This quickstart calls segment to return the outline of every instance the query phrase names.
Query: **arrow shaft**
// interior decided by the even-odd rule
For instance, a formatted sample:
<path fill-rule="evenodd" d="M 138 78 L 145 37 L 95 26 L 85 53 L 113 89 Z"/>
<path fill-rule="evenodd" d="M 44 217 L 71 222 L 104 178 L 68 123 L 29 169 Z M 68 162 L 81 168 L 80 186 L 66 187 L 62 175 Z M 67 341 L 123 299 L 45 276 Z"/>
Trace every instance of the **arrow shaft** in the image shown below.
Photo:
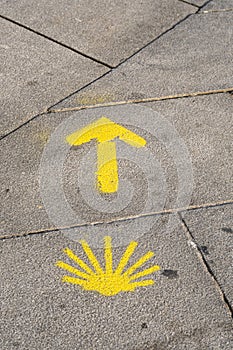
<path fill-rule="evenodd" d="M 118 188 L 118 167 L 116 155 L 116 147 L 115 142 L 108 141 L 102 142 L 97 144 L 97 173 L 96 171 L 98 188 L 100 192 L 107 193 L 112 193 L 117 192 Z"/>
<path fill-rule="evenodd" d="M 136 148 L 143 147 L 146 145 L 146 140 L 124 127 L 113 122 L 109 119 L 103 116 L 103 117 L 97 120 L 83 128 L 74 132 L 66 137 L 66 141 L 73 146 L 79 146 L 89 142 L 94 139 L 97 141 L 97 169 L 96 173 L 97 181 L 97 187 L 101 193 L 113 193 L 118 191 L 118 165 L 116 155 L 116 146 L 113 140 L 117 138 Z"/>

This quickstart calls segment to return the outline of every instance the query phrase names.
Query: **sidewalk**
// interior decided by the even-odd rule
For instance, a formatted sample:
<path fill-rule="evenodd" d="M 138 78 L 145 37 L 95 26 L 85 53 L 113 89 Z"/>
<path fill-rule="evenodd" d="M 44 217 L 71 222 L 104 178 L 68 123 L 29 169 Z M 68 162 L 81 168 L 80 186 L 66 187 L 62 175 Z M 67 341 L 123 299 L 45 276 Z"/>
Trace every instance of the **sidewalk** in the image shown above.
<path fill-rule="evenodd" d="M 233 346 L 232 310 L 233 306 L 233 241 L 232 133 L 233 128 L 233 0 L 182 0 L 110 1 L 21 0 L 14 2 L 0 0 L 1 90 L 0 94 L 1 192 L 0 263 L 1 269 L 1 350 L 50 350 L 90 349 L 159 350 L 231 350 Z"/>

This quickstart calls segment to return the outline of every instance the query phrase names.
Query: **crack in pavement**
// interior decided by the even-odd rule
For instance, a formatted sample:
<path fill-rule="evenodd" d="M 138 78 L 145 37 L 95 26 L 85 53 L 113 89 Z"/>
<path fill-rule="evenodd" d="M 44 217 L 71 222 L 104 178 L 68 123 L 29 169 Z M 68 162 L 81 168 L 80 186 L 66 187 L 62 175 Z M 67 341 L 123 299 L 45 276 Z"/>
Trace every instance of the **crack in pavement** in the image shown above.
<path fill-rule="evenodd" d="M 204 10 L 199 13 L 200 14 L 204 13 L 205 14 L 209 13 L 224 12 L 228 12 L 233 11 L 233 8 L 228 8 L 226 9 L 216 9 L 208 10 Z"/>
<path fill-rule="evenodd" d="M 226 89 L 221 89 L 204 91 L 190 92 L 164 96 L 157 97 L 153 97 L 138 99 L 134 99 L 119 101 L 103 103 L 104 104 L 84 105 L 64 108 L 58 109 L 50 109 L 46 112 L 51 113 L 56 113 L 73 111 L 77 111 L 85 109 L 91 109 L 96 108 L 113 106 L 118 105 L 131 104 L 136 103 L 134 104 L 160 101 L 174 99 L 200 96 L 213 94 L 224 93 L 228 93 L 233 92 L 233 88 L 224 88 Z"/>
<path fill-rule="evenodd" d="M 188 207 L 180 208 L 173 208 L 161 211 L 145 213 L 132 216 L 117 218 L 111 220 L 92 222 L 76 225 L 64 227 L 54 227 L 41 230 L 26 232 L 15 234 L 8 235 L 4 235 L 0 236 L 0 240 L 23 237 L 31 235 L 42 234 L 61 231 L 66 229 L 67 230 L 82 227 L 102 225 L 107 224 L 111 224 L 119 222 L 123 222 L 137 219 L 161 215 L 167 215 L 174 214 L 201 209 L 207 209 L 215 207 L 220 207 L 225 205 L 229 205 L 233 204 L 233 200 L 227 200 L 211 203 L 205 203 L 198 205 L 193 205 Z"/>
<path fill-rule="evenodd" d="M 214 0 L 208 0 L 201 6 L 200 6 L 197 12 L 198 15 L 201 11 L 203 7 L 204 7 L 213 1 Z"/>
<path fill-rule="evenodd" d="M 226 88 L 222 89 L 203 91 L 191 92 L 172 95 L 163 96 L 157 97 L 152 97 L 140 99 L 125 100 L 121 101 L 109 102 L 101 104 L 89 105 L 83 105 L 74 107 L 70 107 L 58 109 L 51 109 L 59 103 L 57 103 L 52 106 L 45 109 L 41 112 L 33 116 L 24 122 L 14 129 L 5 134 L 0 136 L 0 141 L 5 138 L 12 134 L 38 117 L 48 114 L 53 113 L 69 112 L 82 110 L 87 109 L 91 109 L 105 107 L 121 105 L 130 104 L 135 104 L 162 101 L 173 99 L 178 99 L 183 98 L 203 96 L 207 95 L 224 93 L 228 93 L 233 94 L 233 88 Z M 100 79 L 111 71 L 104 73 L 104 75 L 97 78 L 92 82 L 89 83 L 84 87 L 79 90 L 80 91 L 94 82 Z M 71 96 L 78 92 L 75 92 L 68 96 Z M 62 101 L 68 98 L 66 97 Z"/>
<path fill-rule="evenodd" d="M 18 130 L 32 121 L 38 117 L 45 115 L 48 113 L 47 109 L 44 110 L 39 113 L 35 115 L 34 115 L 28 119 L 24 122 L 22 122 L 19 126 L 18 125 L 15 129 L 11 130 L 5 134 L 1 135 L 0 136 L 0 141 L 12 134 Z"/>
<path fill-rule="evenodd" d="M 200 260 L 204 266 L 207 272 L 211 277 L 214 282 L 221 297 L 227 309 L 230 313 L 232 318 L 233 318 L 233 309 L 226 295 L 217 278 L 211 268 L 207 260 L 206 259 L 202 250 L 198 243 L 196 241 L 188 225 L 185 220 L 181 215 L 181 213 L 178 213 L 178 215 L 184 228 L 188 241 L 192 247 L 194 247 Z"/>

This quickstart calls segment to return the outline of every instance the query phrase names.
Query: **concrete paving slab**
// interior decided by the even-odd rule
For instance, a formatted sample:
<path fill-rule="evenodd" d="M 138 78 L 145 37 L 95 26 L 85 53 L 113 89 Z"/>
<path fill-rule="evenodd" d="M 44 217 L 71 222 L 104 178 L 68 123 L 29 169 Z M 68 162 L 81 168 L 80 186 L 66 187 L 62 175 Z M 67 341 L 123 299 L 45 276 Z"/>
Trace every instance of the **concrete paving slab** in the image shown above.
<path fill-rule="evenodd" d="M 163 182 L 155 181 L 160 173 L 159 179 L 163 178 L 161 170 L 148 153 L 142 157 L 137 153 L 132 156 L 129 152 L 130 148 L 124 149 L 120 151 L 119 170 L 120 182 L 123 186 L 118 197 L 99 197 L 95 187 L 94 177 L 96 161 L 95 157 L 96 151 L 95 142 L 76 148 L 71 148 L 67 155 L 67 159 L 62 167 L 63 183 L 63 188 L 69 203 L 76 213 L 75 218 L 59 225 L 60 227 L 106 220 L 140 214 L 143 210 L 149 212 L 156 210 L 157 206 L 162 210 L 165 201 L 163 187 Z M 4 166 L 1 173 L 1 180 L 4 185 L 1 194 L 2 199 L 4 204 L 2 210 L 1 233 L 10 235 L 33 230 L 41 230 L 54 227 L 47 215 L 42 200 L 39 187 L 39 171 L 43 150 L 48 140 L 55 129 L 60 123 L 68 120 L 72 116 L 76 117 L 76 113 L 52 114 L 41 116 L 2 141 L 3 151 L 1 161 Z M 167 205 L 176 199 L 177 191 L 172 194 L 174 180 L 177 176 L 171 157 L 166 150 L 157 142 L 150 140 L 152 147 L 160 149 L 160 155 L 165 163 L 164 167 L 169 171 L 169 176 L 172 180 L 168 185 L 171 198 L 167 198 Z M 81 122 L 85 125 L 90 124 L 91 118 L 95 120 L 100 118 L 102 114 L 99 110 L 84 112 L 85 120 Z M 148 191 L 148 180 L 154 190 L 150 194 L 152 207 L 147 205 Z M 79 122 L 82 117 L 79 113 L 72 129 L 80 128 Z M 64 209 L 60 206 L 55 209 L 64 218 Z M 62 131 L 62 145 L 66 136 L 72 131 Z M 119 112 L 111 109 L 111 118 Z M 52 169 L 52 158 L 49 158 L 49 163 Z M 51 199 L 58 190 L 54 189 Z M 51 177 L 47 174 L 43 178 L 48 179 Z M 76 214 L 81 220 L 77 222 Z M 143 131 L 137 128 L 134 132 Z M 151 161 L 155 169 L 150 167 Z M 152 137 L 147 133 L 147 139 Z M 52 190 L 54 186 L 54 180 L 51 186 Z M 25 150 L 25 141 L 28 145 Z M 89 155 L 90 151 L 95 156 Z M 59 203 L 57 198 L 54 203 Z M 89 188 L 93 189 L 89 194 Z M 86 163 L 90 168 L 85 167 Z M 156 169 L 156 177 L 154 173 Z"/>
<path fill-rule="evenodd" d="M 216 95 L 165 101 L 147 104 L 146 115 L 141 114 L 141 106 L 136 105 L 134 115 L 144 127 L 136 127 L 130 126 L 133 132 L 137 132 L 148 141 L 148 150 L 153 152 L 154 158 L 150 157 L 148 152 L 139 159 L 140 152 L 133 155 L 128 154 L 130 146 L 119 155 L 119 176 L 124 190 L 116 201 L 116 206 L 111 210 L 116 198 L 114 197 L 95 198 L 96 190 L 89 192 L 90 188 L 95 187 L 94 178 L 96 159 L 92 157 L 97 153 L 94 142 L 75 148 L 71 148 L 65 161 L 62 180 L 66 198 L 73 209 L 80 218 L 79 224 L 103 221 L 124 217 L 139 215 L 144 211 L 148 212 L 179 207 L 183 204 L 177 204 L 177 196 L 179 192 L 179 178 L 176 166 L 174 153 L 157 139 L 160 126 L 157 125 L 155 113 L 169 121 L 174 127 L 186 146 L 191 158 L 192 164 L 191 170 L 188 174 L 188 181 L 191 182 L 191 171 L 193 172 L 194 186 L 190 204 L 199 205 L 205 203 L 223 201 L 232 199 L 231 172 L 230 167 L 232 136 L 231 138 L 232 120 L 231 113 L 232 97 L 229 93 Z M 43 204 L 39 188 L 39 170 L 43 151 L 57 126 L 77 114 L 78 118 L 72 127 L 74 132 L 82 119 L 83 126 L 100 117 L 103 111 L 96 108 L 80 112 L 57 113 L 41 116 L 1 141 L 1 181 L 2 185 L 1 200 L 2 205 L 1 228 L 1 236 L 54 228 L 53 222 L 49 219 Z M 119 110 L 114 107 L 104 108 L 104 114 L 113 120 L 120 115 L 123 119 L 121 124 L 127 126 L 129 122 L 129 110 Z M 64 217 L 64 210 L 58 205 L 55 210 L 60 213 L 58 217 Z M 147 208 L 147 198 L 152 198 L 151 206 Z M 151 112 L 154 117 L 154 124 L 148 119 Z M 152 129 L 152 133 L 146 131 L 147 123 Z M 52 199 L 57 190 L 54 190 L 51 194 Z M 52 156 L 49 161 L 52 169 Z M 73 224 L 78 223 L 75 216 Z M 53 190 L 54 182 L 50 185 Z M 156 176 L 152 174 L 156 169 Z M 56 147 L 54 155 L 56 160 Z"/>
<path fill-rule="evenodd" d="M 233 9 L 233 1 L 231 0 L 214 0 L 210 2 L 205 6 L 203 7 L 202 11 L 215 10 L 232 9 Z"/>
<path fill-rule="evenodd" d="M 103 66 L 81 56 L 63 47 L 9 22 L 0 18 L 1 42 L 1 77 L 0 108 L 1 120 L 0 122 L 1 136 L 11 131 L 35 115 L 63 98 L 75 90 L 80 88 L 105 73 L 108 69 Z"/>
<path fill-rule="evenodd" d="M 233 59 L 232 37 L 233 19 L 233 12 L 225 12 L 223 13 L 214 13 L 193 15 L 170 32 L 166 34 L 115 70 L 102 79 L 78 94 L 73 95 L 71 98 L 58 105 L 58 108 L 101 103 L 103 101 L 116 101 L 123 100 L 165 96 L 185 93 L 218 89 L 229 88 L 233 86 L 233 67 L 231 63 Z"/>
<path fill-rule="evenodd" d="M 189 14 L 196 11 L 195 7 L 178 1 L 165 0 L 161 1 L 157 0 L 135 1 L 133 5 L 123 0 L 117 1 L 99 0 L 94 2 L 89 0 L 72 0 L 68 2 L 64 0 L 36 1 L 31 1 L 29 7 L 27 0 L 22 0 L 15 2 L 10 2 L 6 0 L 1 0 L 1 14 L 6 16 L 32 28 L 37 31 L 44 34 L 86 54 L 102 61 L 110 65 L 115 66 L 172 26 Z"/>
<path fill-rule="evenodd" d="M 156 252 L 151 263 L 160 265 L 161 270 L 152 274 L 156 284 L 150 286 L 138 288 L 133 292 L 124 292 L 108 297 L 93 291 L 82 290 L 79 286 L 61 282 L 61 277 L 67 273 L 54 265 L 59 260 L 66 260 L 63 248 L 68 247 L 83 260 L 85 256 L 80 245 L 68 240 L 59 232 L 0 241 L 1 253 L 1 279 L 2 327 L 1 350 L 16 349 L 60 349 L 64 350 L 74 348 L 85 350 L 96 349 L 146 349 L 169 350 L 182 349 L 197 350 L 202 349 L 231 350 L 233 345 L 232 332 L 232 319 L 218 289 L 203 265 L 197 258 L 195 249 L 186 240 L 184 229 L 180 226 L 177 230 L 169 234 L 158 235 L 154 229 L 141 240 L 129 263 L 129 267 L 140 257 L 150 250 Z M 113 263 L 117 263 L 127 247 L 118 247 L 113 250 Z M 103 255 L 103 249 L 93 251 L 100 262 Z"/>
<path fill-rule="evenodd" d="M 178 0 L 184 2 L 188 2 L 186 3 L 197 6 L 203 6 L 206 2 L 208 0 L 186 0 L 188 1 L 184 0 L 184 1 L 182 0 Z"/>
<path fill-rule="evenodd" d="M 198 6 L 202 6 L 208 1 L 206 0 L 188 0 L 187 2 L 191 4 L 193 4 Z"/>
<path fill-rule="evenodd" d="M 232 253 L 233 249 L 233 205 L 227 205 L 220 208 L 205 209 L 183 213 L 183 217 L 191 232 L 200 248 L 201 248 L 206 260 L 222 288 L 229 302 L 233 306 L 233 287 L 232 283 L 233 277 L 233 257 Z"/>
<path fill-rule="evenodd" d="M 189 150 L 191 156 L 194 180 L 194 187 L 192 196 L 191 205 L 228 200 L 233 198 L 231 159 L 232 146 L 231 143 L 233 128 L 232 116 L 233 98 L 231 94 L 219 94 L 192 98 L 176 99 L 168 101 L 162 101 L 144 104 L 142 104 L 160 113 L 173 124 L 181 137 L 185 142 Z"/>

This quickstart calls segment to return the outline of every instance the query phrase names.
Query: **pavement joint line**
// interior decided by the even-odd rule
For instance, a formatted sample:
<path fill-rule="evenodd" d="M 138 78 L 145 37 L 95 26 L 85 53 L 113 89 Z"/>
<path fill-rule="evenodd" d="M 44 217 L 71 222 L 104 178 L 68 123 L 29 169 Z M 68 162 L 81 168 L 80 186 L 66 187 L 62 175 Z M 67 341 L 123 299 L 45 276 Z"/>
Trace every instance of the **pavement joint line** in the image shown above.
<path fill-rule="evenodd" d="M 118 68 L 129 60 L 143 50 L 152 44 L 165 35 L 174 29 L 185 21 L 191 16 L 195 14 L 200 10 L 198 9 L 199 10 L 195 13 L 191 13 L 186 16 L 177 22 L 169 28 L 150 41 L 144 45 L 144 46 L 140 48 L 131 55 L 127 57 L 127 58 L 122 61 L 117 65 L 113 67 L 112 66 L 113 70 L 114 70 Z"/>
<path fill-rule="evenodd" d="M 191 2 L 184 0 L 179 0 L 179 1 L 187 4 L 198 8 L 198 10 L 200 6 L 197 5 Z"/>
<path fill-rule="evenodd" d="M 41 112 L 37 114 L 32 116 L 33 117 L 29 117 L 29 119 L 22 123 L 18 126 L 15 129 L 11 130 L 5 134 L 1 135 L 0 137 L 0 141 L 4 139 L 18 130 L 32 121 L 38 117 L 48 114 L 48 113 L 47 109 L 46 109 Z"/>
<path fill-rule="evenodd" d="M 233 309 L 222 287 L 214 273 L 211 268 L 207 260 L 204 255 L 202 250 L 198 243 L 196 241 L 188 225 L 185 220 L 181 215 L 181 213 L 178 213 L 178 215 L 184 228 L 188 241 L 192 247 L 194 247 L 200 260 L 211 277 L 214 282 L 219 293 L 227 309 L 230 313 L 232 318 L 233 318 Z"/>
<path fill-rule="evenodd" d="M 10 22 L 23 28 L 52 42 L 59 45 L 76 53 L 86 58 L 104 66 L 111 69 L 114 68 L 107 63 L 97 59 L 82 52 L 65 44 L 65 43 L 60 42 L 55 39 L 51 38 L 48 36 L 33 29 L 28 26 L 18 22 L 10 18 L 3 15 L 0 15 L 0 18 Z"/>
<path fill-rule="evenodd" d="M 201 11 L 203 7 L 204 7 L 213 1 L 214 0 L 207 0 L 204 4 L 200 6 L 197 12 L 198 15 Z"/>
<path fill-rule="evenodd" d="M 68 98 L 69 98 L 73 95 L 79 92 L 83 89 L 87 88 L 88 86 L 102 78 L 110 72 L 111 72 L 111 69 L 100 76 L 96 78 L 92 81 L 88 83 L 79 89 L 62 99 L 58 102 L 49 107 L 47 107 L 43 110 L 35 115 L 33 115 L 28 119 L 24 122 L 23 122 L 18 126 L 5 134 L 1 135 L 0 136 L 0 141 L 6 137 L 13 133 L 22 127 L 27 124 L 31 121 L 42 115 L 50 113 L 50 109 L 57 105 L 59 103 L 61 103 Z"/>
<path fill-rule="evenodd" d="M 81 87 L 79 90 L 75 91 L 69 95 L 60 100 L 56 103 L 48 108 L 48 112 L 49 111 L 54 107 L 62 102 L 67 99 L 86 88 L 87 87 L 95 83 L 96 81 L 109 74 L 118 68 L 129 60 L 147 47 L 172 30 L 177 26 L 183 22 L 187 19 L 194 14 L 188 14 L 188 15 L 176 23 L 171 27 L 167 29 L 167 30 L 160 34 L 142 47 L 122 61 L 117 65 L 111 68 L 109 71 L 105 73 L 101 76 L 89 83 L 85 86 Z"/>
<path fill-rule="evenodd" d="M 153 43 L 161 37 L 166 34 L 172 30 L 187 19 L 194 14 L 189 14 L 182 19 L 177 22 L 172 26 L 147 43 L 125 59 L 115 66 L 112 66 L 95 58 L 84 53 L 71 47 L 48 36 L 33 29 L 28 26 L 18 22 L 6 16 L 0 14 L 0 18 L 1 18 L 12 23 L 32 32 L 40 36 L 44 37 L 44 38 L 64 47 L 85 57 L 89 59 L 105 66 L 111 69 L 111 70 L 116 69 L 144 49 Z M 197 13 L 200 10 L 198 9 Z"/>
<path fill-rule="evenodd" d="M 36 235 L 72 229 L 81 227 L 102 225 L 106 224 L 110 224 L 132 220 L 149 217 L 153 216 L 164 215 L 177 214 L 188 211 L 203 209 L 207 209 L 220 207 L 225 205 L 229 205 L 233 204 L 233 198 L 232 200 L 228 200 L 211 203 L 205 203 L 198 205 L 193 205 L 188 207 L 180 208 L 175 208 L 167 209 L 162 211 L 152 212 L 135 215 L 129 216 L 127 217 L 117 218 L 110 220 L 85 223 L 82 224 L 64 227 L 54 227 L 41 230 L 34 230 L 36 231 L 17 233 L 19 234 L 4 235 L 0 236 L 0 240 L 4 240 L 7 239 L 24 237 L 32 235 Z"/>
<path fill-rule="evenodd" d="M 88 88 L 91 85 L 95 83 L 99 80 L 103 78 L 111 72 L 112 72 L 113 69 L 111 69 L 106 72 L 93 80 L 85 85 L 81 87 L 77 90 L 71 93 L 57 102 L 46 109 L 47 113 L 50 112 L 51 109 L 57 105 L 63 102 L 68 99 L 74 95 L 79 93 L 80 92 L 84 89 Z"/>
<path fill-rule="evenodd" d="M 75 94 L 79 92 L 83 89 L 89 86 L 111 72 L 110 70 L 78 90 L 72 93 L 68 96 L 61 100 L 57 103 L 50 107 L 48 107 L 39 113 L 34 115 L 14 129 L 5 134 L 0 136 L 0 141 L 5 138 L 12 134 L 38 117 L 48 114 L 52 113 L 56 113 L 73 111 L 77 111 L 85 109 L 89 109 L 105 107 L 120 105 L 131 104 L 161 101 L 172 99 L 184 98 L 200 96 L 213 94 L 224 93 L 228 93 L 233 94 L 233 88 L 222 89 L 197 92 L 186 93 L 180 94 L 149 98 L 134 100 L 119 101 L 113 102 L 109 102 L 104 104 L 86 105 L 81 106 L 64 108 L 60 109 L 52 109 L 53 107 Z"/>
<path fill-rule="evenodd" d="M 105 73 L 79 89 L 66 96 L 51 106 L 46 108 L 46 113 L 50 113 L 52 108 L 61 103 L 65 100 L 76 94 L 86 88 L 93 84 L 98 80 L 102 78 L 119 67 L 148 46 L 160 38 L 164 35 L 172 30 L 187 19 L 194 14 L 189 14 L 162 33 L 153 39 L 124 60 L 117 65 L 113 67 L 101 62 L 70 47 L 65 44 L 59 42 L 27 26 L 5 16 L 0 14 L 0 18 L 10 22 L 19 26 L 34 33 L 47 39 L 55 43 L 73 51 L 81 55 L 108 67 L 110 70 Z M 30 121 L 45 113 L 41 112 L 31 118 L 24 123 L 20 125 L 6 134 L 0 136 L 0 142 L 4 138 L 13 133 L 26 124 Z"/>
<path fill-rule="evenodd" d="M 51 113 L 56 113 L 73 111 L 77 111 L 85 109 L 89 109 L 105 107 L 121 105 L 130 104 L 136 103 L 134 104 L 153 102 L 161 101 L 166 100 L 184 98 L 189 97 L 193 97 L 206 95 L 222 93 L 228 93 L 233 92 L 233 88 L 225 88 L 227 89 L 222 89 L 203 91 L 191 92 L 172 95 L 163 96 L 157 97 L 153 97 L 138 99 L 123 100 L 121 101 L 109 102 L 101 104 L 88 105 L 84 105 L 72 107 L 63 108 L 59 109 L 50 109 L 46 112 Z"/>
<path fill-rule="evenodd" d="M 199 14 L 205 13 L 204 14 L 210 13 L 223 12 L 229 12 L 233 11 L 233 8 L 228 8 L 226 9 L 219 9 L 205 10 L 200 12 Z"/>

